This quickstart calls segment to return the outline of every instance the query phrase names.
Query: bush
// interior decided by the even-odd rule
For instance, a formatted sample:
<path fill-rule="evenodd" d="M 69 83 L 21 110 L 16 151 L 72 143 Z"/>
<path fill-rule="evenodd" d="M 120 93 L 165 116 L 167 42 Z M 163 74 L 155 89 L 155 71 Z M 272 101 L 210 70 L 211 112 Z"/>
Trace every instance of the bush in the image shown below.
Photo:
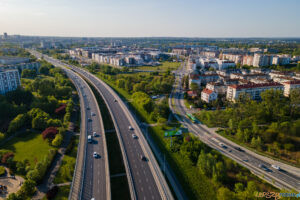
<path fill-rule="evenodd" d="M 57 195 L 59 188 L 58 186 L 55 186 L 53 187 L 49 190 L 47 191 L 46 196 L 48 200 L 55 199 L 53 198 Z"/>
<path fill-rule="evenodd" d="M 12 152 L 9 152 L 5 153 L 2 157 L 1 162 L 4 164 L 6 164 L 9 158 L 14 157 L 14 153 Z"/>
<path fill-rule="evenodd" d="M 43 131 L 42 134 L 43 139 L 47 139 L 45 138 L 52 140 L 53 140 L 58 132 L 57 128 L 55 127 L 49 127 Z"/>
<path fill-rule="evenodd" d="M 0 166 L 0 176 L 4 175 L 6 171 L 4 167 L 2 166 Z"/>
<path fill-rule="evenodd" d="M 29 118 L 27 114 L 20 114 L 16 116 L 10 123 L 8 129 L 8 133 L 12 133 L 17 131 L 21 128 L 28 124 L 29 120 Z"/>
<path fill-rule="evenodd" d="M 53 141 L 52 140 L 52 145 L 56 147 L 59 147 L 61 144 L 63 140 L 63 136 L 60 134 L 56 134 L 56 135 Z"/>
<path fill-rule="evenodd" d="M 65 114 L 67 105 L 65 104 L 61 104 L 63 105 L 59 105 L 61 106 L 55 110 L 55 114 L 61 115 Z"/>

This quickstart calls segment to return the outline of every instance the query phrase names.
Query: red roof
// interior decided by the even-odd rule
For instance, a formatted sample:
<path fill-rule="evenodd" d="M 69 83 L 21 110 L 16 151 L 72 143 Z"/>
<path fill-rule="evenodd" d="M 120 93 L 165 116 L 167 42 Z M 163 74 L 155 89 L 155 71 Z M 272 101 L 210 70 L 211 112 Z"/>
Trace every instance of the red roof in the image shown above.
<path fill-rule="evenodd" d="M 241 89 L 252 88 L 267 87 L 277 86 L 281 86 L 283 85 L 275 82 L 272 82 L 270 83 L 254 84 L 237 85 L 232 85 L 228 86 L 236 89 Z"/>
<path fill-rule="evenodd" d="M 197 92 L 195 91 L 189 91 L 187 92 L 188 96 L 197 96 Z"/>
<path fill-rule="evenodd" d="M 292 80 L 294 81 L 289 81 L 283 83 L 286 84 L 296 85 L 300 84 L 300 80 Z"/>
<path fill-rule="evenodd" d="M 201 91 L 204 93 L 209 94 L 209 95 L 213 93 L 213 91 L 209 89 L 206 88 Z"/>

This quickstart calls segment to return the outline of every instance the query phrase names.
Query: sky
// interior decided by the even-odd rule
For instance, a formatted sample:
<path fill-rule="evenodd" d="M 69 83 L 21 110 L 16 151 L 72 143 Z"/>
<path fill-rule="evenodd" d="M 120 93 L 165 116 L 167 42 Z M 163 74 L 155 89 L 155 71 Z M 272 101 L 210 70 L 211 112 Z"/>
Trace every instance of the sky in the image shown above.
<path fill-rule="evenodd" d="M 183 0 L 0 0 L 0 34 L 6 32 L 10 34 L 52 36 L 108 37 L 213 37 L 300 37 L 300 0 Z"/>

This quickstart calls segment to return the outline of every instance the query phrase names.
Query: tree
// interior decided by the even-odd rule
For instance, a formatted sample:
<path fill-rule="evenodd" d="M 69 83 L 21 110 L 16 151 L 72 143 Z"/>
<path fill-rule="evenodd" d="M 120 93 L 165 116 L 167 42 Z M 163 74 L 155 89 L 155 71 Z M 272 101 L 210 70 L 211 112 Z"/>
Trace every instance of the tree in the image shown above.
<path fill-rule="evenodd" d="M 23 127 L 25 126 L 30 122 L 29 119 L 28 115 L 26 114 L 20 114 L 16 116 L 10 123 L 8 129 L 8 133 L 12 133 L 15 132 L 21 128 L 25 128 Z"/>
<path fill-rule="evenodd" d="M 220 200 L 235 200 L 236 198 L 233 192 L 231 192 L 228 188 L 222 187 L 218 189 L 217 194 L 217 199 Z"/>
<path fill-rule="evenodd" d="M 24 78 L 34 78 L 38 75 L 37 74 L 35 70 L 28 69 L 24 69 L 22 72 L 21 77 Z"/>
<path fill-rule="evenodd" d="M 56 147 L 59 147 L 61 144 L 63 140 L 63 136 L 61 134 L 57 134 L 52 142 L 52 145 Z"/>
<path fill-rule="evenodd" d="M 10 193 L 6 200 L 22 200 L 22 197 L 21 197 L 15 193 L 11 193 L 11 195 Z"/>
<path fill-rule="evenodd" d="M 32 124 L 32 128 L 39 130 L 42 130 L 46 128 L 48 124 L 47 125 L 48 119 L 48 115 L 44 115 L 43 113 L 39 113 L 34 119 L 33 117 Z"/>
<path fill-rule="evenodd" d="M 6 96 L 7 101 L 18 105 L 24 104 L 28 106 L 32 103 L 33 97 L 32 93 L 29 91 L 23 89 L 23 88 L 20 87 L 13 91 L 7 92 L 5 96 Z"/>
<path fill-rule="evenodd" d="M 48 200 L 54 199 L 59 190 L 59 187 L 57 186 L 52 187 L 50 190 L 47 191 L 46 196 Z"/>
<path fill-rule="evenodd" d="M 190 85 L 190 89 L 193 91 L 198 91 L 199 89 L 199 85 L 195 83 L 191 83 Z"/>
<path fill-rule="evenodd" d="M 38 181 L 40 179 L 40 175 L 38 171 L 34 169 L 29 171 L 28 171 L 26 175 L 26 178 L 30 180 Z"/>
<path fill-rule="evenodd" d="M 23 184 L 18 192 L 19 195 L 25 197 L 25 196 L 29 197 L 33 195 L 36 190 L 35 185 L 36 187 L 36 182 L 32 180 L 28 179 L 30 180 L 26 180 Z"/>
<path fill-rule="evenodd" d="M 58 132 L 57 128 L 55 127 L 49 127 L 42 132 L 43 139 L 47 139 L 46 138 L 50 140 L 53 140 Z"/>
<path fill-rule="evenodd" d="M 49 74 L 49 70 L 50 70 L 49 66 L 42 65 L 39 69 L 39 73 L 44 75 L 48 75 Z"/>

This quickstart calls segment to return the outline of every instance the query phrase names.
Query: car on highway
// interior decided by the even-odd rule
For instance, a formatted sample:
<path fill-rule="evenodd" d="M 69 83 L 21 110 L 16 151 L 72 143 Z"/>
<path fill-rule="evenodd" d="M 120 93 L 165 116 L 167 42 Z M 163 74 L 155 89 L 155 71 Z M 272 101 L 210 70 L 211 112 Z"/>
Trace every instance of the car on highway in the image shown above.
<path fill-rule="evenodd" d="M 234 147 L 235 149 L 241 152 L 244 152 L 244 150 L 239 147 Z"/>
<path fill-rule="evenodd" d="M 248 162 L 248 159 L 243 159 L 244 162 Z"/>
<path fill-rule="evenodd" d="M 90 110 L 90 108 L 88 107 L 85 108 L 88 110 Z"/>
<path fill-rule="evenodd" d="M 227 147 L 225 144 L 221 143 L 218 144 L 223 148 L 226 149 Z"/>
<path fill-rule="evenodd" d="M 117 102 L 116 98 L 115 100 L 114 98 L 114 102 Z"/>
<path fill-rule="evenodd" d="M 131 126 L 127 127 L 130 129 L 128 130 L 133 130 L 135 129 Z"/>
<path fill-rule="evenodd" d="M 96 132 L 93 132 L 93 137 L 97 137 L 98 136 Z"/>
<path fill-rule="evenodd" d="M 92 143 L 92 136 L 90 135 L 88 135 L 88 140 L 87 138 L 88 143 Z"/>
<path fill-rule="evenodd" d="M 281 169 L 279 166 L 272 164 L 271 167 L 278 170 L 282 170 Z"/>
<path fill-rule="evenodd" d="M 147 158 L 145 156 L 141 155 L 140 157 L 142 161 L 147 161 Z"/>
<path fill-rule="evenodd" d="M 95 116 L 97 115 L 93 112 L 91 112 L 92 117 L 93 116 Z"/>
<path fill-rule="evenodd" d="M 88 118 L 88 121 L 91 122 L 93 120 L 90 118 Z"/>
<path fill-rule="evenodd" d="M 132 138 L 135 139 L 137 139 L 137 135 L 133 134 L 132 133 Z"/>
<path fill-rule="evenodd" d="M 94 158 L 98 158 L 99 156 L 97 152 L 94 152 L 93 155 Z"/>

